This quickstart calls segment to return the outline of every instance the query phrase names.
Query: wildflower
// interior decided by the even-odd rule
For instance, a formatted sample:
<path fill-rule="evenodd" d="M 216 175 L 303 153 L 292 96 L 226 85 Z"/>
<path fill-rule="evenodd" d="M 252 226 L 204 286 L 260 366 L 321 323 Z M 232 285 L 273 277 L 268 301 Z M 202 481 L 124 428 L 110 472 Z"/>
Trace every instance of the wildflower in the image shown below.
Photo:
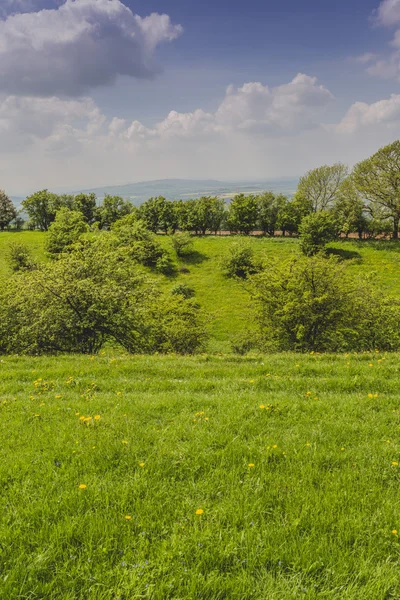
<path fill-rule="evenodd" d="M 126 515 L 125 518 L 127 520 L 131 520 L 132 517 L 130 515 Z"/>
<path fill-rule="evenodd" d="M 263 404 L 259 406 L 260 409 L 264 409 L 265 408 L 265 404 L 264 406 Z"/>
<path fill-rule="evenodd" d="M 254 383 L 254 380 L 250 380 L 250 383 Z"/>
<path fill-rule="evenodd" d="M 201 509 L 197 509 L 196 511 L 196 515 L 202 515 L 204 512 L 204 510 L 200 508 Z"/>
<path fill-rule="evenodd" d="M 310 443 L 306 443 L 306 446 L 309 447 L 312 445 Z"/>
<path fill-rule="evenodd" d="M 82 416 L 80 416 L 79 420 L 81 421 L 85 420 L 85 418 L 82 414 Z M 79 414 L 78 412 L 77 414 Z"/>
<path fill-rule="evenodd" d="M 101 416 L 99 415 L 97 415 L 93 418 L 97 421 L 101 419 Z"/>
<path fill-rule="evenodd" d="M 370 362 L 368 366 L 370 367 L 373 367 L 373 364 L 371 363 Z"/>
<path fill-rule="evenodd" d="M 342 447 L 341 450 L 342 451 L 344 451 L 346 449 Z"/>
<path fill-rule="evenodd" d="M 141 467 L 144 467 L 146 465 L 144 464 L 146 463 L 143 462 L 139 463 L 140 468 Z"/>
<path fill-rule="evenodd" d="M 272 448 L 276 449 L 278 447 L 275 443 L 272 447 Z"/>
<path fill-rule="evenodd" d="M 128 443 L 128 441 L 124 440 L 122 440 L 122 444 L 127 445 Z"/>
<path fill-rule="evenodd" d="M 209 421 L 209 418 L 207 417 L 206 416 L 204 420 L 206 421 Z"/>
<path fill-rule="evenodd" d="M 393 461 L 392 464 L 392 466 L 396 467 L 400 464 L 396 461 Z"/>
<path fill-rule="evenodd" d="M 86 484 L 81 484 L 77 487 L 79 487 L 79 489 L 86 489 L 87 485 L 86 487 Z"/>
<path fill-rule="evenodd" d="M 56 395 L 55 398 L 57 399 L 59 399 L 63 396 L 59 395 Z"/>
<path fill-rule="evenodd" d="M 249 462 L 248 467 L 251 468 L 255 467 L 255 464 L 251 463 L 250 464 Z"/>
<path fill-rule="evenodd" d="M 397 535 L 398 531 L 397 533 L 397 530 L 392 530 L 392 534 L 395 535 Z"/>

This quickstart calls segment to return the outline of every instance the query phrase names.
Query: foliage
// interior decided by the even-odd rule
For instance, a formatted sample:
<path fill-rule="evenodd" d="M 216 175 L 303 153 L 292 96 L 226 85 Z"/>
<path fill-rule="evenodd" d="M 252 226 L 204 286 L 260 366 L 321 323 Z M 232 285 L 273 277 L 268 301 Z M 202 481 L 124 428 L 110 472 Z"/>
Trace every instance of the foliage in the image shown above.
<path fill-rule="evenodd" d="M 178 234 L 174 234 L 171 238 L 173 247 L 178 257 L 181 257 L 189 255 L 193 252 L 193 241 L 191 236 L 186 232 Z"/>
<path fill-rule="evenodd" d="M 357 232 L 360 239 L 368 227 L 368 222 L 365 213 L 365 205 L 363 200 L 356 187 L 352 178 L 349 177 L 343 181 L 336 195 L 332 210 L 333 216 L 338 230 L 347 236 L 353 232 Z"/>
<path fill-rule="evenodd" d="M 205 337 L 205 332 L 198 308 L 193 304 L 183 304 L 180 299 L 161 294 L 150 279 L 139 273 L 128 254 L 113 246 L 108 236 L 100 236 L 90 240 L 84 240 L 70 252 L 61 254 L 59 260 L 32 271 L 16 275 L 8 281 L 8 285 L 0 293 L 0 347 L 3 354 L 12 352 L 35 354 L 54 352 L 71 352 L 94 353 L 99 351 L 106 342 L 111 340 L 131 352 L 150 352 L 159 351 L 192 352 L 201 346 Z M 185 331 L 186 339 L 180 339 Z"/>
<path fill-rule="evenodd" d="M 391 219 L 393 226 L 393 236 L 396 240 L 398 236 L 400 217 L 400 141 L 398 140 L 382 148 L 371 157 L 357 164 L 354 168 L 352 176 L 355 186 L 361 195 L 370 202 L 370 208 L 374 217 L 374 211 L 379 211 L 380 215 L 387 219 Z"/>
<path fill-rule="evenodd" d="M 344 263 L 340 263 L 333 257 L 326 259 L 320 256 L 309 258 L 294 259 L 269 269 L 255 276 L 253 292 L 257 305 L 261 336 L 265 347 L 281 350 L 292 350 L 301 352 L 316 351 L 371 350 L 377 347 L 395 350 L 400 347 L 400 329 L 398 325 L 400 316 L 400 302 L 382 296 L 371 286 L 352 280 Z"/>
<path fill-rule="evenodd" d="M 312 170 L 308 172 L 300 179 L 295 197 L 298 203 L 304 205 L 305 209 L 305 214 L 312 212 L 325 211 L 332 207 L 341 186 L 348 174 L 348 168 L 339 162 L 331 166 L 325 165 Z"/>
<path fill-rule="evenodd" d="M 60 253 L 69 249 L 73 244 L 77 242 L 83 233 L 87 232 L 89 228 L 83 215 L 81 212 L 73 211 L 66 208 L 61 208 L 56 214 L 56 218 L 49 228 L 46 239 L 45 245 L 47 252 L 53 257 L 57 257 Z"/>
<path fill-rule="evenodd" d="M 258 206 L 257 197 L 253 195 L 246 196 L 243 194 L 239 194 L 234 197 L 229 207 L 228 218 L 228 225 L 231 232 L 238 232 L 247 235 L 254 230 L 257 224 L 258 214 Z"/>
<path fill-rule="evenodd" d="M 269 191 L 257 196 L 258 214 L 258 226 L 263 233 L 273 236 L 278 226 L 278 222 L 280 213 L 286 206 L 288 201 L 286 197 L 281 194 L 276 196 L 273 192 Z"/>
<path fill-rule="evenodd" d="M 169 273 L 173 270 L 172 261 L 167 252 L 160 243 L 155 234 L 149 231 L 142 220 L 137 220 L 137 214 L 133 213 L 122 218 L 115 222 L 112 228 L 115 242 L 117 246 L 124 247 L 131 259 L 147 267 L 155 268 L 161 272 Z"/>
<path fill-rule="evenodd" d="M 47 231 L 50 225 L 54 220 L 58 209 L 62 207 L 62 202 L 59 196 L 45 189 L 34 193 L 26 198 L 22 203 L 22 205 L 29 217 L 33 226 L 43 231 Z"/>
<path fill-rule="evenodd" d="M 93 193 L 84 194 L 86 193 L 79 193 L 73 197 L 72 209 L 81 213 L 84 217 L 86 221 L 89 225 L 93 224 L 96 219 L 97 214 L 96 195 Z"/>
<path fill-rule="evenodd" d="M 139 209 L 139 216 L 149 230 L 155 233 L 162 231 L 167 234 L 170 231 L 175 232 L 178 226 L 178 216 L 176 207 L 174 202 L 166 200 L 163 196 L 158 196 L 160 197 L 151 198 L 142 204 Z"/>
<path fill-rule="evenodd" d="M 4 191 L 5 190 L 0 190 L 0 230 L 4 230 L 10 223 L 14 219 L 17 217 L 17 212 L 11 200 Z"/>
<path fill-rule="evenodd" d="M 191 287 L 184 283 L 179 283 L 171 290 L 171 294 L 174 295 L 180 295 L 187 299 L 192 298 L 195 294 L 195 290 Z"/>
<path fill-rule="evenodd" d="M 236 277 L 244 279 L 253 274 L 256 273 L 259 267 L 255 258 L 253 249 L 247 244 L 241 241 L 235 242 L 230 245 L 229 250 L 223 258 L 221 262 L 224 275 L 228 277 Z"/>
<path fill-rule="evenodd" d="M 135 213 L 137 209 L 128 200 L 124 200 L 123 197 L 106 195 L 101 205 L 97 210 L 97 218 L 100 228 L 110 229 L 114 222 L 131 213 Z"/>
<path fill-rule="evenodd" d="M 7 260 L 11 270 L 14 272 L 32 270 L 36 267 L 30 248 L 23 243 L 17 241 L 10 243 L 7 254 Z"/>
<path fill-rule="evenodd" d="M 327 211 L 320 211 L 316 213 L 311 213 L 302 219 L 299 227 L 300 239 L 300 247 L 303 253 L 307 256 L 312 256 L 324 249 L 325 245 L 329 242 L 334 240 L 337 236 L 337 226 L 331 213 Z"/>

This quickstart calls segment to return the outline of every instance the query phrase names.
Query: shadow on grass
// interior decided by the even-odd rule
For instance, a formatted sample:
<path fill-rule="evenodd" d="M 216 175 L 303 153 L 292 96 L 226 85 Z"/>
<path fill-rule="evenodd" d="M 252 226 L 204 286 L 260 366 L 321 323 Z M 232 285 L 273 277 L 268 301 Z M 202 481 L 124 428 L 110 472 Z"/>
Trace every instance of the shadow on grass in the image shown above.
<path fill-rule="evenodd" d="M 189 254 L 180 257 L 180 260 L 186 265 L 195 265 L 200 264 L 210 259 L 209 258 L 208 256 L 202 253 L 197 251 L 194 251 Z"/>
<path fill-rule="evenodd" d="M 372 248 L 376 250 L 388 250 L 393 252 L 400 253 L 400 240 L 396 240 L 392 239 L 390 240 L 384 239 L 379 240 L 363 240 L 359 242 L 365 247 Z"/>
<path fill-rule="evenodd" d="M 342 260 L 357 260 L 361 262 L 362 258 L 360 254 L 357 251 L 340 249 L 334 248 L 327 248 L 326 251 L 327 255 L 332 255 L 337 256 Z"/>

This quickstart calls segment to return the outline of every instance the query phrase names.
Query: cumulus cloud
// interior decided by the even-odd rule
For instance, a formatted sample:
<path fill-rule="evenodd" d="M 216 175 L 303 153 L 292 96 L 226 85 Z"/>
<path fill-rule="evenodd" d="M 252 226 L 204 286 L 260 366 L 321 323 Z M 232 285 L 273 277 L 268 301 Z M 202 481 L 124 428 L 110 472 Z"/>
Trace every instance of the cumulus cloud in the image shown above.
<path fill-rule="evenodd" d="M 365 65 L 368 74 L 382 78 L 400 80 L 400 29 L 397 29 L 390 43 L 391 50 L 380 56 L 371 53 L 367 53 L 354 59 L 358 62 Z M 386 27 L 395 27 L 400 25 L 400 0 L 383 0 L 372 16 L 372 21 L 374 24 Z"/>
<path fill-rule="evenodd" d="M 379 125 L 385 125 L 392 126 L 400 123 L 400 95 L 396 94 L 392 94 L 390 98 L 378 101 L 374 103 L 370 104 L 363 102 L 356 102 L 350 108 L 343 119 L 336 128 L 339 133 L 354 133 L 363 128 Z"/>
<path fill-rule="evenodd" d="M 125 139 L 167 139 L 172 137 L 188 139 L 194 137 L 225 134 L 233 131 L 262 136 L 269 135 L 274 136 L 294 134 L 305 129 L 311 129 L 319 126 L 318 115 L 334 98 L 328 89 L 317 83 L 317 79 L 304 74 L 298 74 L 290 83 L 271 88 L 259 82 L 249 82 L 238 88 L 229 86 L 223 99 L 216 112 L 212 113 L 200 109 L 186 113 L 171 111 L 166 118 L 150 129 L 137 121 L 124 128 L 122 123 L 118 121 L 118 132 L 114 131 L 116 123 L 112 125 L 113 132 Z"/>
<path fill-rule="evenodd" d="M 374 14 L 374 19 L 378 25 L 379 24 L 386 26 L 391 26 L 400 23 L 400 0 L 383 0 Z"/>
<path fill-rule="evenodd" d="M 0 21 L 0 90 L 8 94 L 34 96 L 79 96 L 87 93 L 90 89 L 114 83 L 119 74 L 139 78 L 150 78 L 160 70 L 153 57 L 158 44 L 174 40 L 183 31 L 181 26 L 172 24 L 168 15 L 152 14 L 143 18 L 135 14 L 119 0 L 67 0 L 59 8 L 11 15 Z"/>

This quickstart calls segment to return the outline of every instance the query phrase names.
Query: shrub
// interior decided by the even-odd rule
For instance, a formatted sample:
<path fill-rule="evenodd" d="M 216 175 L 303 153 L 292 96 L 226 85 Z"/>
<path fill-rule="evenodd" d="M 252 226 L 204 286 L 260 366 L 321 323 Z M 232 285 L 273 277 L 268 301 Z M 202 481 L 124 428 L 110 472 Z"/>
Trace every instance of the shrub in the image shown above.
<path fill-rule="evenodd" d="M 321 211 L 316 213 L 312 213 L 304 217 L 301 222 L 299 227 L 300 237 L 300 246 L 303 253 L 307 256 L 312 256 L 324 249 L 325 245 L 329 242 L 334 240 L 337 236 L 337 227 L 330 212 L 326 211 Z"/>
<path fill-rule="evenodd" d="M 245 332 L 247 333 L 239 334 L 231 340 L 232 351 L 236 354 L 243 356 L 249 352 L 256 347 L 256 342 L 254 338 L 254 334 L 250 332 Z"/>
<path fill-rule="evenodd" d="M 171 294 L 174 295 L 180 295 L 187 299 L 192 298 L 195 294 L 195 293 L 194 289 L 183 283 L 177 285 L 171 290 Z"/>
<path fill-rule="evenodd" d="M 281 350 L 308 351 L 330 351 L 334 352 L 347 350 L 362 351 L 376 348 L 394 350 L 400 347 L 400 308 L 399 303 L 383 295 L 367 282 L 355 282 L 350 278 L 346 264 L 338 262 L 335 257 L 325 258 L 317 255 L 311 258 L 294 259 L 256 275 L 253 281 L 254 298 L 256 302 L 262 345 L 265 349 Z"/>
<path fill-rule="evenodd" d="M 115 244 L 120 247 L 124 247 L 130 258 L 145 266 L 157 269 L 160 272 L 168 274 L 174 271 L 174 267 L 171 258 L 166 250 L 162 246 L 158 240 L 156 235 L 147 229 L 143 221 L 137 219 L 135 213 L 118 220 L 112 227 Z"/>
<path fill-rule="evenodd" d="M 89 228 L 82 213 L 65 208 L 61 208 L 56 214 L 54 222 L 50 225 L 45 242 L 46 249 L 50 256 L 55 257 L 61 253 L 70 249 L 73 244 L 77 242 L 83 233 L 89 231 Z"/>
<path fill-rule="evenodd" d="M 186 232 L 178 234 L 174 234 L 171 238 L 174 249 L 178 257 L 181 257 L 189 255 L 193 252 L 193 242 L 191 236 Z"/>
<path fill-rule="evenodd" d="M 192 352 L 202 347 L 206 337 L 204 320 L 197 305 L 180 297 L 162 293 L 153 281 L 141 273 L 123 249 L 114 248 L 107 234 L 91 240 L 84 240 L 68 253 L 61 253 L 59 260 L 41 266 L 33 271 L 19 273 L 10 278 L 0 294 L 0 352 L 5 353 L 39 354 L 57 352 L 72 352 L 95 353 L 108 341 L 120 345 L 130 352 L 150 353 L 155 351 Z"/>
<path fill-rule="evenodd" d="M 258 271 L 259 267 L 255 260 L 253 249 L 242 242 L 234 242 L 230 247 L 228 253 L 222 258 L 222 265 L 223 273 L 228 277 L 236 277 L 244 279 Z"/>
<path fill-rule="evenodd" d="M 32 270 L 36 267 L 36 265 L 32 257 L 31 250 L 24 244 L 16 242 L 10 244 L 8 251 L 7 257 L 8 263 L 10 267 L 13 272 Z"/>

